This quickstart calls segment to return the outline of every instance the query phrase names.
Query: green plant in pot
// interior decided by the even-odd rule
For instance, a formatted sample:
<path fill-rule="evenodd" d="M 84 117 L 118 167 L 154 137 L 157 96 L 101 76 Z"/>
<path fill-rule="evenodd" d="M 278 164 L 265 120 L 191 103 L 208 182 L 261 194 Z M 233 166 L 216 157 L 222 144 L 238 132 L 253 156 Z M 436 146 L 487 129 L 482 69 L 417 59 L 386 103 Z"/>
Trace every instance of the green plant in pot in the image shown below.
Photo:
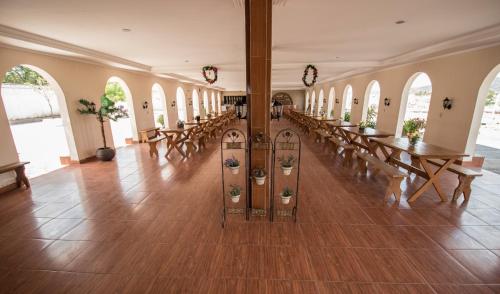
<path fill-rule="evenodd" d="M 291 154 L 287 155 L 289 156 L 282 156 L 278 157 L 278 160 L 280 163 L 281 168 L 283 175 L 287 176 L 290 175 L 294 165 L 297 160 L 295 156 Z"/>
<path fill-rule="evenodd" d="M 426 123 L 424 119 L 416 118 L 415 118 L 404 121 L 403 126 L 403 131 L 406 135 L 408 138 L 410 145 L 414 146 L 418 141 L 419 140 L 421 135 L 420 131 L 425 128 Z"/>
<path fill-rule="evenodd" d="M 350 112 L 346 112 L 345 111 L 343 120 L 346 122 L 350 122 L 351 116 Z"/>
<path fill-rule="evenodd" d="M 359 131 L 363 132 L 368 126 L 368 125 L 367 121 L 360 121 L 359 126 Z"/>
<path fill-rule="evenodd" d="M 257 168 L 252 171 L 252 173 L 254 178 L 257 185 L 264 185 L 266 177 L 266 173 L 264 169 L 262 168 Z"/>
<path fill-rule="evenodd" d="M 240 199 L 241 193 L 241 187 L 237 185 L 230 185 L 231 189 L 229 192 L 230 198 L 231 196 L 231 201 L 234 203 L 238 203 Z"/>
<path fill-rule="evenodd" d="M 236 174 L 235 175 L 239 173 L 240 163 L 238 159 L 233 155 L 232 156 L 232 157 L 225 160 L 224 162 L 224 166 L 230 170 L 232 174 Z"/>
<path fill-rule="evenodd" d="M 282 202 L 282 204 L 289 204 L 292 197 L 294 193 L 293 190 L 288 187 L 285 187 L 280 194 Z"/>
<path fill-rule="evenodd" d="M 104 122 L 111 120 L 116 121 L 120 118 L 128 117 L 127 111 L 121 106 L 116 106 L 115 102 L 113 101 L 104 94 L 100 99 L 101 105 L 98 109 L 95 103 L 85 99 L 80 99 L 79 102 L 83 108 L 79 108 L 78 112 L 83 115 L 91 115 L 95 116 L 100 124 L 101 129 L 101 133 L 103 141 L 103 147 L 96 150 L 96 157 L 100 160 L 105 161 L 109 161 L 113 159 L 115 155 L 115 150 L 107 146 L 104 127 Z"/>

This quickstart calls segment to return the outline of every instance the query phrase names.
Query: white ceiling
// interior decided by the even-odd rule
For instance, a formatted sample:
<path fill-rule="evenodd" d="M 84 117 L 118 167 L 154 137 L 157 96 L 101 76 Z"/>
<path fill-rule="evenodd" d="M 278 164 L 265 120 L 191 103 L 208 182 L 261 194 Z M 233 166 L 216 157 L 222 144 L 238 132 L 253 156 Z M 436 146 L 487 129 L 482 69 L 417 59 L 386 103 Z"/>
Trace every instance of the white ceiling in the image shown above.
<path fill-rule="evenodd" d="M 20 47 L 97 60 L 113 65 L 155 72 L 193 81 L 203 81 L 200 71 L 202 66 L 212 64 L 220 67 L 218 86 L 230 90 L 245 90 L 245 63 L 244 10 L 231 0 L 142 0 L 88 0 L 84 1 L 64 0 L 17 0 L 0 2 L 0 42 Z M 500 0 L 298 0 L 287 0 L 286 4 L 273 8 L 273 88 L 285 89 L 302 88 L 301 75 L 306 64 L 311 63 L 319 67 L 319 81 L 335 79 L 361 72 L 454 51 L 500 42 Z M 133 29 L 128 33 L 121 32 L 122 27 Z M 393 22 L 405 19 L 405 24 L 397 25 Z"/>

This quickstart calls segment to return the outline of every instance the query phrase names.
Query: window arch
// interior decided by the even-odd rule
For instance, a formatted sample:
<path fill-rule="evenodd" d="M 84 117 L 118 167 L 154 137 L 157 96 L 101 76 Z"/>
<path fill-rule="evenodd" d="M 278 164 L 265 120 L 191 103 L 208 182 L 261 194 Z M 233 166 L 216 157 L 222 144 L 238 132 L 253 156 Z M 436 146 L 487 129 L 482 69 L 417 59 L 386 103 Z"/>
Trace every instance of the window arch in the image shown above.
<path fill-rule="evenodd" d="M 334 87 L 331 87 L 329 93 L 328 103 L 327 114 L 329 118 L 333 117 L 333 109 L 335 97 L 335 91 Z"/>
<path fill-rule="evenodd" d="M 212 112 L 215 112 L 216 110 L 216 104 L 214 92 L 212 90 L 211 95 L 211 100 Z"/>
<path fill-rule="evenodd" d="M 165 94 L 162 87 L 158 83 L 154 83 L 152 87 L 152 103 L 155 126 L 160 127 L 164 127 L 168 126 L 168 115 L 166 109 L 166 101 Z"/>
<path fill-rule="evenodd" d="M 312 93 L 311 100 L 311 114 L 314 114 L 315 110 L 316 95 L 314 90 Z"/>
<path fill-rule="evenodd" d="M 217 108 L 219 113 L 223 112 L 222 111 L 221 102 L 221 97 L 220 92 L 217 92 Z"/>
<path fill-rule="evenodd" d="M 193 89 L 192 93 L 193 107 L 193 115 L 196 116 L 200 115 L 200 106 L 198 92 L 196 89 Z"/>
<path fill-rule="evenodd" d="M 310 109 L 309 110 L 310 97 L 309 92 L 306 92 L 305 103 L 304 108 L 304 112 L 308 112 Z"/>
<path fill-rule="evenodd" d="M 418 72 L 410 77 L 405 85 L 401 102 L 396 133 L 397 136 L 402 134 L 403 121 L 414 118 L 420 118 L 426 120 L 428 115 L 432 93 L 432 84 L 430 78 L 426 73 Z"/>
<path fill-rule="evenodd" d="M 184 91 L 181 87 L 178 87 L 177 89 L 176 98 L 177 110 L 178 116 L 178 120 L 186 121 L 187 120 L 186 101 Z"/>
<path fill-rule="evenodd" d="M 324 96 L 324 92 L 322 88 L 319 93 L 318 102 L 317 111 L 317 115 L 320 115 L 321 112 L 325 110 L 323 110 Z"/>
<path fill-rule="evenodd" d="M 345 87 L 343 95 L 343 106 L 341 115 L 342 119 L 347 120 L 345 121 L 350 121 L 351 113 L 352 106 L 353 92 L 352 86 L 349 84 Z"/>
<path fill-rule="evenodd" d="M 375 126 L 377 121 L 379 104 L 380 98 L 380 85 L 378 81 L 374 80 L 368 84 L 365 94 L 363 108 L 363 119 L 369 122 Z"/>
<path fill-rule="evenodd" d="M 203 95 L 203 109 L 204 115 L 205 115 L 210 112 L 209 105 L 208 94 L 206 90 L 204 90 Z"/>

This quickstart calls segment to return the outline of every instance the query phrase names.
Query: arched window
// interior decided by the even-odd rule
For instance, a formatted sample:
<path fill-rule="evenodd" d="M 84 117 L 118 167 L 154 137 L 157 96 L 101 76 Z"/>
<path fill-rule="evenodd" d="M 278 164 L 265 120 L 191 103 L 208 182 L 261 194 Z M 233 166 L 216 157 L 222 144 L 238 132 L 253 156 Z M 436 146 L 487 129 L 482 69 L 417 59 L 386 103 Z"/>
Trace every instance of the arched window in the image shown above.
<path fill-rule="evenodd" d="M 193 105 L 193 115 L 196 116 L 200 115 L 200 106 L 198 93 L 196 89 L 193 89 L 192 93 Z"/>
<path fill-rule="evenodd" d="M 47 72 L 40 68 L 30 65 L 22 64 L 14 67 L 6 72 L 1 83 L 1 95 L 8 121 L 10 125 L 10 131 L 2 130 L 1 143 L 5 150 L 13 150 L 11 161 L 16 161 L 16 150 L 20 161 L 30 161 L 30 165 L 26 165 L 26 176 L 30 178 L 50 172 L 63 166 L 59 158 L 71 156 L 72 159 L 79 160 L 75 144 L 64 93 L 54 78 Z"/>
<path fill-rule="evenodd" d="M 212 112 L 215 112 L 216 110 L 216 104 L 214 92 L 211 92 L 211 100 Z"/>
<path fill-rule="evenodd" d="M 344 90 L 343 97 L 343 107 L 341 117 L 346 121 L 350 121 L 351 116 L 351 112 L 353 95 L 353 90 L 351 85 L 347 85 Z"/>
<path fill-rule="evenodd" d="M 378 81 L 374 80 L 368 84 L 365 94 L 363 109 L 363 120 L 366 120 L 369 124 L 372 127 L 376 126 L 380 96 L 380 85 Z"/>
<path fill-rule="evenodd" d="M 105 92 L 108 98 L 114 101 L 117 105 L 122 107 L 127 110 L 129 117 L 121 118 L 116 121 L 110 121 L 114 145 L 116 147 L 120 147 L 132 143 L 134 136 L 134 130 L 136 129 L 134 115 L 132 97 L 130 90 L 124 80 L 113 75 L 108 81 L 105 87 Z"/>
<path fill-rule="evenodd" d="M 203 114 L 205 115 L 210 112 L 209 104 L 208 95 L 206 91 L 206 89 L 203 93 L 203 111 L 204 109 Z"/>
<path fill-rule="evenodd" d="M 317 113 L 316 111 L 317 115 L 320 115 L 322 111 L 323 113 L 324 111 L 323 107 L 324 97 L 324 92 L 322 88 L 319 93 L 318 102 Z"/>
<path fill-rule="evenodd" d="M 222 111 L 221 106 L 221 96 L 219 91 L 217 94 L 217 108 L 219 113 L 223 112 Z"/>
<path fill-rule="evenodd" d="M 405 86 L 401 102 L 396 135 L 401 135 L 402 131 L 403 121 L 416 118 L 427 120 L 428 113 L 432 94 L 432 84 L 428 75 L 424 73 L 416 73 L 408 80 Z"/>
<path fill-rule="evenodd" d="M 306 92 L 305 103 L 304 108 L 304 112 L 309 112 L 310 110 L 309 103 L 310 105 L 310 97 L 309 92 Z"/>
<path fill-rule="evenodd" d="M 312 92 L 311 101 L 311 114 L 315 113 L 315 104 L 316 96 L 315 91 Z"/>
<path fill-rule="evenodd" d="M 178 120 L 186 121 L 187 120 L 186 101 L 184 92 L 182 88 L 178 86 L 176 96 L 176 100 L 178 116 Z"/>
<path fill-rule="evenodd" d="M 155 126 L 164 128 L 169 125 L 168 124 L 168 117 L 165 105 L 165 95 L 163 89 L 159 84 L 155 83 L 152 87 L 152 102 L 155 125 Z"/>
<path fill-rule="evenodd" d="M 333 117 L 333 108 L 335 97 L 335 92 L 334 87 L 331 87 L 330 91 L 329 92 L 328 104 L 327 113 L 328 117 L 331 118 Z"/>

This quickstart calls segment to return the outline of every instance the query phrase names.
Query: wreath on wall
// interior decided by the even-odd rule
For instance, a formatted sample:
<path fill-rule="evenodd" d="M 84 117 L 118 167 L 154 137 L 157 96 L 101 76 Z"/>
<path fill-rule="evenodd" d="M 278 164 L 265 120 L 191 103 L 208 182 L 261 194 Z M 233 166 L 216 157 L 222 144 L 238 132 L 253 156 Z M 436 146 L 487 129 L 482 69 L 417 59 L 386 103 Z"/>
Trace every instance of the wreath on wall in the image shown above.
<path fill-rule="evenodd" d="M 318 76 L 318 72 L 317 68 L 313 65 L 310 64 L 306 66 L 302 79 L 303 82 L 306 87 L 313 87 L 316 82 Z M 311 70 L 312 70 L 313 77 L 311 83 L 307 82 L 307 79 Z"/>
<path fill-rule="evenodd" d="M 211 84 L 215 83 L 216 82 L 218 77 L 217 73 L 218 71 L 217 67 L 210 65 L 206 66 L 205 65 L 202 69 L 202 72 L 203 76 L 208 83 Z"/>

